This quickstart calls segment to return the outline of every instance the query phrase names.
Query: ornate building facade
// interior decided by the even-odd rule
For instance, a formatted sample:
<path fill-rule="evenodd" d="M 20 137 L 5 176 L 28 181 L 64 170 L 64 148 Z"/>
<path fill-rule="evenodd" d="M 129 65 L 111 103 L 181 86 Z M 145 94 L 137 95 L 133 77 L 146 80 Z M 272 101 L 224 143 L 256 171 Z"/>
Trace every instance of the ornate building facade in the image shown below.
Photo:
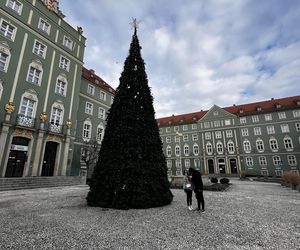
<path fill-rule="evenodd" d="M 215 105 L 209 110 L 157 119 L 163 144 L 163 148 L 166 156 L 169 176 L 182 175 L 183 171 L 191 167 L 198 169 L 204 174 L 223 175 L 239 175 L 242 171 L 249 175 L 279 176 L 285 171 L 292 171 L 299 174 L 300 168 L 300 96 L 290 97 L 240 105 L 234 105 L 229 107 L 221 108 Z"/>

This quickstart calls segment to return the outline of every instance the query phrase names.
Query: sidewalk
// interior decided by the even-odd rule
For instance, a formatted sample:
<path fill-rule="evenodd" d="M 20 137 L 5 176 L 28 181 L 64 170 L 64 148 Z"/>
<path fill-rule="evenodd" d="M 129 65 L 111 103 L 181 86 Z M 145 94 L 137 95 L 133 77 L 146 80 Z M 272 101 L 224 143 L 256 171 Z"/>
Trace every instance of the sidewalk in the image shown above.
<path fill-rule="evenodd" d="M 254 249 L 276 249 L 293 250 L 300 249 L 300 193 L 287 188 L 283 188 L 279 184 L 232 180 L 233 185 L 225 192 L 215 192 L 203 191 L 206 203 L 206 213 L 202 214 L 195 211 L 189 211 L 186 207 L 185 195 L 182 189 L 173 189 L 174 201 L 168 206 L 143 210 L 129 210 L 125 211 L 92 207 L 87 207 L 85 199 L 88 190 L 88 186 L 80 186 L 0 192 L 0 249 L 125 249 L 223 249 L 233 250 Z"/>

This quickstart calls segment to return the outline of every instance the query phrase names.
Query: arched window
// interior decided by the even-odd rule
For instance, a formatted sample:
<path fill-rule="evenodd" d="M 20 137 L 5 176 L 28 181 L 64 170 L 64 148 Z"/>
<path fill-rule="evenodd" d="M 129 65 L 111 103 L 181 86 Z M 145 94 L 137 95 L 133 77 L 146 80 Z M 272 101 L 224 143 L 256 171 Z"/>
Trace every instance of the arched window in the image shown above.
<path fill-rule="evenodd" d="M 283 140 L 284 141 L 284 145 L 287 151 L 292 151 L 293 149 L 293 145 L 292 138 L 288 136 L 285 136 Z"/>
<path fill-rule="evenodd" d="M 217 153 L 219 154 L 223 154 L 223 145 L 221 141 L 218 141 L 216 144 Z"/>
<path fill-rule="evenodd" d="M 172 153 L 172 151 L 171 146 L 167 146 L 166 151 L 166 153 L 167 157 L 171 157 Z"/>
<path fill-rule="evenodd" d="M 40 60 L 33 60 L 29 65 L 27 76 L 27 81 L 36 85 L 40 86 L 41 84 L 42 77 L 43 71 L 42 64 Z"/>
<path fill-rule="evenodd" d="M 54 132 L 59 133 L 62 131 L 62 126 L 64 114 L 64 109 L 63 105 L 61 101 L 56 101 L 52 106 L 50 120 L 50 128 L 49 126 L 50 131 Z"/>
<path fill-rule="evenodd" d="M 194 155 L 199 155 L 199 148 L 198 144 L 194 143 L 193 147 L 193 151 Z"/>
<path fill-rule="evenodd" d="M 228 152 L 229 154 L 233 154 L 235 151 L 234 142 L 230 140 L 229 140 L 227 144 Z"/>
<path fill-rule="evenodd" d="M 90 119 L 86 119 L 83 124 L 83 140 L 87 142 L 90 141 L 92 132 L 92 124 Z"/>
<path fill-rule="evenodd" d="M 206 150 L 208 155 L 211 155 L 213 151 L 212 148 L 212 144 L 209 142 L 207 142 L 206 146 Z"/>
<path fill-rule="evenodd" d="M 67 83 L 68 85 L 67 79 L 65 74 L 60 74 L 57 78 L 56 80 L 55 93 L 61 95 L 66 96 L 67 88 Z"/>
<path fill-rule="evenodd" d="M 250 153 L 251 151 L 251 145 L 249 140 L 244 140 L 243 144 L 245 153 Z"/>
<path fill-rule="evenodd" d="M 23 94 L 21 98 L 21 100 L 19 110 L 17 117 L 17 124 L 23 126 L 30 127 L 34 127 L 34 123 L 36 114 L 36 110 L 38 101 L 37 94 L 34 90 L 26 90 Z"/>
<path fill-rule="evenodd" d="M 96 139 L 99 145 L 102 141 L 104 136 L 104 127 L 102 123 L 100 123 L 97 127 L 97 132 Z"/>
<path fill-rule="evenodd" d="M 7 72 L 8 66 L 9 66 L 9 62 L 11 57 L 10 49 L 9 45 L 5 42 L 0 42 L 0 71 Z"/>
<path fill-rule="evenodd" d="M 256 147 L 258 152 L 264 152 L 264 144 L 262 139 L 258 138 L 256 141 Z"/>
<path fill-rule="evenodd" d="M 278 150 L 278 145 L 277 141 L 274 137 L 270 137 L 272 138 L 269 140 L 270 147 L 273 152 L 277 152 Z"/>
<path fill-rule="evenodd" d="M 184 155 L 187 156 L 189 155 L 189 147 L 186 143 L 184 146 Z"/>

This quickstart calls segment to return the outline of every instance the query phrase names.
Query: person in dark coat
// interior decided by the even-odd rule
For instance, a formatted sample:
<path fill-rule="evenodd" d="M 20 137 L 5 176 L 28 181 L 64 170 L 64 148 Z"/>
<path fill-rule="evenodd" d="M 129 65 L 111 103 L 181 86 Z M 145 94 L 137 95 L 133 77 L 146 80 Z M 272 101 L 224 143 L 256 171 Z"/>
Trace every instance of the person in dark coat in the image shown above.
<path fill-rule="evenodd" d="M 195 194 L 196 200 L 197 198 L 198 209 L 197 209 L 198 211 L 205 212 L 205 204 L 203 194 L 203 184 L 201 174 L 200 172 L 192 168 L 189 168 L 189 175 L 193 176 L 192 177 L 191 180 L 193 184 Z M 200 206 L 201 204 L 201 208 L 200 210 Z"/>

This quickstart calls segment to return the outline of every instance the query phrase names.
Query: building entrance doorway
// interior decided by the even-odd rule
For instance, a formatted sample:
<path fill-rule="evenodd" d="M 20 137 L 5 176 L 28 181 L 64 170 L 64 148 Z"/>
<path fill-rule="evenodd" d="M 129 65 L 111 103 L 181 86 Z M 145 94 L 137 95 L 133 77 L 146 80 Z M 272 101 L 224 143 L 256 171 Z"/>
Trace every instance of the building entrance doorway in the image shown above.
<path fill-rule="evenodd" d="M 208 162 L 208 166 L 209 174 L 213 174 L 214 172 L 214 163 L 213 159 L 209 159 Z"/>
<path fill-rule="evenodd" d="M 222 157 L 221 159 L 218 159 L 218 163 L 219 171 L 220 174 L 225 174 L 226 172 L 225 165 L 225 161 Z"/>
<path fill-rule="evenodd" d="M 52 176 L 54 175 L 54 171 L 56 158 L 58 143 L 54 142 L 47 142 L 46 144 L 44 156 L 43 162 L 42 173 L 41 175 L 44 176 Z"/>
<path fill-rule="evenodd" d="M 231 174 L 237 174 L 237 166 L 236 159 L 230 159 L 230 162 Z"/>
<path fill-rule="evenodd" d="M 27 155 L 28 149 L 29 139 L 21 137 L 14 137 L 12 141 L 11 148 L 9 154 L 9 156 L 6 170 L 5 177 L 22 177 L 23 175 L 24 170 L 24 166 L 27 160 Z"/>

